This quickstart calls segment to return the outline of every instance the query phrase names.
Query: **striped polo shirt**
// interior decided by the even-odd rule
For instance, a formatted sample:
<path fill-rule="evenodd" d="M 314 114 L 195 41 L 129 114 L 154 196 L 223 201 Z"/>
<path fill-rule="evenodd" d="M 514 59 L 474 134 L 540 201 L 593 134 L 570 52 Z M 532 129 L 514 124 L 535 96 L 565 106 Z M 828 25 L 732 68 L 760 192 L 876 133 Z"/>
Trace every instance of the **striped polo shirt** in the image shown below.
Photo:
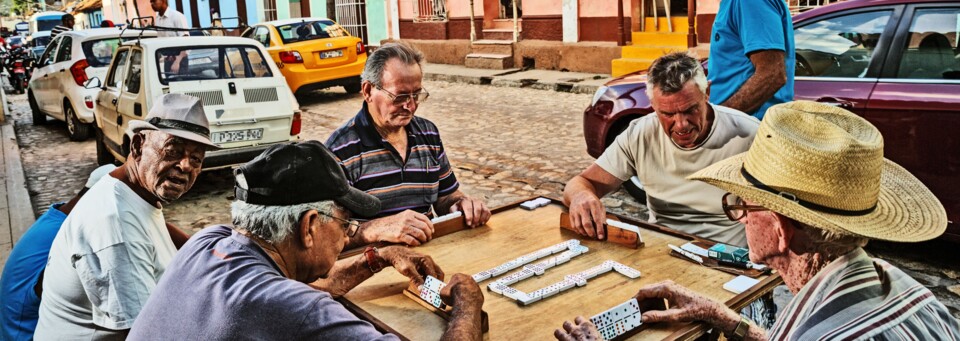
<path fill-rule="evenodd" d="M 60 25 L 56 25 L 51 31 L 51 39 L 55 38 L 61 33 L 68 31 L 72 31 L 72 29 L 68 27 Z"/>
<path fill-rule="evenodd" d="M 937 300 L 933 293 L 901 270 L 882 260 L 870 258 L 863 249 L 858 248 L 822 268 L 792 299 L 768 334 L 768 340 L 960 340 L 960 323 L 952 317 L 945 306 Z"/>
<path fill-rule="evenodd" d="M 399 153 L 377 132 L 365 101 L 359 113 L 334 132 L 324 144 L 339 158 L 350 185 L 379 198 L 381 202 L 381 210 L 375 218 L 392 215 L 408 209 L 425 214 L 429 214 L 433 205 L 439 198 L 455 193 L 460 186 L 446 156 L 438 130 L 435 124 L 416 115 L 406 127 L 408 138 L 408 146 L 406 163 L 402 160 Z"/>

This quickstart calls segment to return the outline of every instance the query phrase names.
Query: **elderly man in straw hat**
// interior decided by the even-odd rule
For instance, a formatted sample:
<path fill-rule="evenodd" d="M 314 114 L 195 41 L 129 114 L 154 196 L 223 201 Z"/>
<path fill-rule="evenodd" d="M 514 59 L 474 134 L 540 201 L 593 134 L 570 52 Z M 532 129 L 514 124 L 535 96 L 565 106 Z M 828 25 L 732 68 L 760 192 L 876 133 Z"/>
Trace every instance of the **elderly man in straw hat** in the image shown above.
<path fill-rule="evenodd" d="M 77 204 L 54 239 L 42 285 L 44 289 L 35 339 L 123 339 L 176 251 L 162 211 L 162 205 L 178 199 L 191 188 L 200 173 L 206 150 L 215 147 L 209 139 L 208 122 L 199 100 L 194 97 L 178 94 L 168 94 L 158 98 L 145 121 L 133 121 L 129 123 L 130 151 L 125 163 L 95 184 Z"/>
<path fill-rule="evenodd" d="M 900 166 L 883 158 L 883 140 L 878 130 L 864 119 L 844 110 L 811 102 L 794 102 L 771 107 L 761 124 L 754 142 L 748 152 L 727 159 L 695 173 L 690 178 L 707 182 L 730 192 L 724 196 L 723 205 L 726 214 L 745 223 L 751 261 L 768 265 L 777 270 L 795 296 L 769 332 L 754 326 L 721 303 L 712 301 L 669 281 L 639 289 L 636 299 L 666 299 L 671 303 L 668 310 L 643 312 L 644 323 L 704 321 L 734 339 L 844 340 L 861 339 L 902 339 L 925 340 L 960 338 L 960 325 L 930 291 L 902 271 L 884 261 L 869 257 L 862 248 L 870 239 L 904 242 L 917 242 L 935 238 L 944 232 L 947 222 L 944 207 L 920 181 Z M 587 322 L 574 325 L 568 322 L 554 334 L 561 340 L 595 333 L 595 328 Z"/>

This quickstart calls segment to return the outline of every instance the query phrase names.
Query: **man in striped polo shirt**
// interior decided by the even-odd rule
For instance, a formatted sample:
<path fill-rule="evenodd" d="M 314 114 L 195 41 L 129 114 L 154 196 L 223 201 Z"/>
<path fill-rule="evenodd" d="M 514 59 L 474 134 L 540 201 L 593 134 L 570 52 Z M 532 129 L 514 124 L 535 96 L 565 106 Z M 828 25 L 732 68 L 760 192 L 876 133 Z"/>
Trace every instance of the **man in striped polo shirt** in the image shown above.
<path fill-rule="evenodd" d="M 459 184 L 451 168 L 436 125 L 428 120 L 414 115 L 418 107 L 430 95 L 422 86 L 422 53 L 403 43 L 390 43 L 382 46 L 369 56 L 361 76 L 364 101 L 361 110 L 328 138 L 326 144 L 340 159 L 348 180 L 352 186 L 379 198 L 382 204 L 381 211 L 371 220 L 365 222 L 348 247 L 358 246 L 380 241 L 399 243 L 416 246 L 432 239 L 433 226 L 428 216 L 433 211 L 440 215 L 456 211 L 463 212 L 467 225 L 473 227 L 485 224 L 491 214 L 484 202 L 466 195 L 459 190 Z"/>
<path fill-rule="evenodd" d="M 67 31 L 72 31 L 75 24 L 75 19 L 73 15 L 69 14 L 64 14 L 61 18 L 61 25 L 56 25 L 51 31 L 51 39 L 56 38 L 60 34 Z"/>
<path fill-rule="evenodd" d="M 863 249 L 869 239 L 903 242 L 918 242 L 935 238 L 945 231 L 947 224 L 946 210 L 929 189 L 905 169 L 883 157 L 883 139 L 879 131 L 864 119 L 845 110 L 813 102 L 792 102 L 771 107 L 767 112 L 748 151 L 716 163 L 692 175 L 690 179 L 703 181 L 730 192 L 723 197 L 722 207 L 730 219 L 745 222 L 751 262 L 768 265 L 776 271 L 795 295 L 769 331 L 757 327 L 723 304 L 711 300 L 669 281 L 654 284 L 640 289 L 635 299 L 668 299 L 671 309 L 645 311 L 642 316 L 643 323 L 703 321 L 735 340 L 960 340 L 960 324 L 927 288 L 896 267 L 882 260 L 871 258 Z M 589 320 L 577 319 L 575 324 L 568 322 L 554 336 L 564 340 L 597 332 Z"/>

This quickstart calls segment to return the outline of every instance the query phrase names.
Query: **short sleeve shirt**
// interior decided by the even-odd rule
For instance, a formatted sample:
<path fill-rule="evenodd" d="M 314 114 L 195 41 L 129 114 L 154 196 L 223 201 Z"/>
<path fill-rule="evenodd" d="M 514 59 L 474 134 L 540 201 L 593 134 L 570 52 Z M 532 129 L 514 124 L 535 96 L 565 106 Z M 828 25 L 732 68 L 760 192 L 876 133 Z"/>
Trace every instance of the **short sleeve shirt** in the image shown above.
<path fill-rule="evenodd" d="M 357 115 L 335 131 L 324 144 L 340 159 L 349 183 L 354 187 L 377 197 L 381 202 L 381 209 L 376 218 L 392 215 L 408 209 L 425 214 L 429 214 L 433 205 L 440 198 L 456 192 L 459 187 L 441 140 L 437 126 L 428 120 L 415 116 L 407 126 L 408 148 L 406 161 L 401 160 L 398 152 L 376 131 L 373 120 L 365 103 Z"/>
<path fill-rule="evenodd" d="M 158 12 L 155 22 L 155 26 L 165 28 L 186 29 L 190 28 L 186 18 L 182 13 L 170 7 L 169 6 L 162 15 Z M 158 33 L 158 37 L 171 37 L 186 36 L 190 33 L 186 31 L 170 31 L 160 30 Z"/>
<path fill-rule="evenodd" d="M 708 77 L 711 82 L 710 102 L 720 104 L 729 99 L 756 71 L 748 55 L 754 52 L 764 50 L 777 50 L 784 51 L 787 82 L 755 112 L 748 113 L 760 119 L 771 105 L 792 101 L 794 93 L 795 55 L 794 35 L 791 16 L 784 0 L 722 0 L 712 30 L 711 51 L 708 63 L 709 72 Z"/>
<path fill-rule="evenodd" d="M 120 336 L 111 330 L 129 329 L 176 251 L 166 227 L 162 211 L 144 200 L 129 187 L 115 178 L 106 176 L 91 188 L 77 204 L 62 226 L 53 242 L 43 282 L 44 291 L 35 338 L 43 340 L 56 339 L 113 339 Z"/>
<path fill-rule="evenodd" d="M 724 191 L 707 183 L 685 179 L 690 175 L 714 163 L 746 151 L 752 142 L 759 124 L 758 120 L 737 110 L 717 105 L 712 105 L 715 116 L 709 136 L 699 147 L 689 150 L 680 149 L 664 131 L 655 113 L 637 119 L 612 143 L 596 161 L 597 165 L 620 180 L 626 181 L 633 176 L 637 176 L 645 187 L 651 221 L 688 233 L 731 245 L 746 246 L 745 232 L 741 223 L 728 220 L 722 209 L 721 202 Z"/>
<path fill-rule="evenodd" d="M 369 323 L 354 316 L 327 293 L 283 276 L 279 268 L 255 242 L 223 225 L 208 227 L 194 235 L 177 254 L 132 328 L 130 336 L 131 340 L 156 339 L 158 335 L 167 340 L 397 340 L 396 336 L 379 332 Z"/>

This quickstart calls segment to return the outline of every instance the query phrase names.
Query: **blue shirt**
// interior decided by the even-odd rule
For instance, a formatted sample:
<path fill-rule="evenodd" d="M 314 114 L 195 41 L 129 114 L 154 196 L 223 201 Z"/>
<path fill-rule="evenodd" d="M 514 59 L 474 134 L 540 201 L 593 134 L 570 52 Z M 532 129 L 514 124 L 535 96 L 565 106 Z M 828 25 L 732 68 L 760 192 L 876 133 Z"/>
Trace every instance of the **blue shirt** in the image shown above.
<path fill-rule="evenodd" d="M 208 227 L 194 235 L 177 253 L 136 319 L 129 336 L 130 340 L 158 339 L 179 340 L 397 340 L 393 334 L 383 335 L 369 323 L 359 319 L 328 294 L 297 281 L 284 277 L 278 266 L 255 242 L 225 226 L 220 225 Z"/>
<path fill-rule="evenodd" d="M 792 20 L 786 2 L 782 0 L 725 0 L 720 2 L 720 6 L 713 25 L 708 66 L 709 73 L 708 78 L 711 82 L 710 93 L 710 103 L 721 104 L 727 100 L 755 73 L 755 69 L 748 56 L 752 52 L 767 50 L 784 50 L 787 81 L 780 89 L 756 111 L 746 113 L 761 119 L 768 108 L 773 105 L 792 101 L 794 92 L 795 50 Z"/>
<path fill-rule="evenodd" d="M 0 296 L 2 300 L 0 315 L 0 340 L 32 340 L 38 319 L 40 299 L 35 293 L 34 288 L 47 263 L 49 253 L 52 243 L 67 215 L 58 209 L 65 203 L 58 203 L 52 205 L 27 231 L 16 244 L 9 256 L 0 279 Z"/>

